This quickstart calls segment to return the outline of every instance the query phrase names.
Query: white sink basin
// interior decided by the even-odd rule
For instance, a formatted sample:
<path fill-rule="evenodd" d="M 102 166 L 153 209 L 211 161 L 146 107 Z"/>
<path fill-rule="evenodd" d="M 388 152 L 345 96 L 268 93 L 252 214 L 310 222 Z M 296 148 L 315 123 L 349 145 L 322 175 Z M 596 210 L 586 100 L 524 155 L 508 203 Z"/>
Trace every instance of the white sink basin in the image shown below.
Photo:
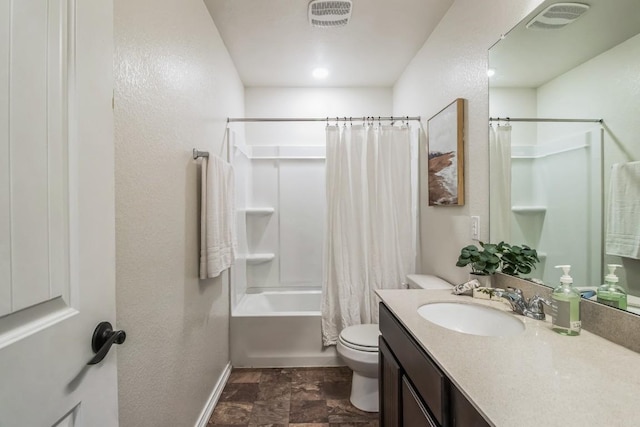
<path fill-rule="evenodd" d="M 524 323 L 512 315 L 494 308 L 476 304 L 451 302 L 439 302 L 424 305 L 418 308 L 418 313 L 426 320 L 448 329 L 472 335 L 487 336 L 509 336 L 516 335 L 524 331 Z"/>

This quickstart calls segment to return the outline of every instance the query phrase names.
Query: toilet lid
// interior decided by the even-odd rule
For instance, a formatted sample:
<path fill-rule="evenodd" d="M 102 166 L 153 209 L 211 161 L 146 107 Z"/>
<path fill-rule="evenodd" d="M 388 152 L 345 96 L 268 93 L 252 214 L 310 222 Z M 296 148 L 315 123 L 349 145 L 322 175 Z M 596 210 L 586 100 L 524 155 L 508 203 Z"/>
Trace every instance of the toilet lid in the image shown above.
<path fill-rule="evenodd" d="M 340 334 L 340 340 L 346 345 L 353 348 L 364 351 L 378 351 L 379 324 L 364 324 L 362 325 L 356 325 L 345 328 Z"/>

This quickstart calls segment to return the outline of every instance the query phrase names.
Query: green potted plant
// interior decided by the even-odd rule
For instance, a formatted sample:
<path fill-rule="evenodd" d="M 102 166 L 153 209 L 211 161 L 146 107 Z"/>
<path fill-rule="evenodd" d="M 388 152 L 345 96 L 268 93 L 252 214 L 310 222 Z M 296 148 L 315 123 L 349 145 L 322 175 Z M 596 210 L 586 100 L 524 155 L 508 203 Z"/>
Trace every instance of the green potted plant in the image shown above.
<path fill-rule="evenodd" d="M 501 255 L 501 264 L 502 262 L 501 272 L 514 276 L 518 276 L 521 274 L 529 274 L 534 269 L 536 264 L 540 261 L 536 250 L 526 245 L 522 245 L 522 247 L 501 242 L 501 243 L 497 245 Z"/>
<path fill-rule="evenodd" d="M 462 248 L 456 266 L 463 267 L 470 265 L 471 269 L 470 277 L 478 280 L 482 286 L 490 286 L 491 277 L 499 268 L 501 263 L 499 246 L 495 244 L 479 242 L 482 249 L 480 249 L 474 245 L 470 245 Z"/>

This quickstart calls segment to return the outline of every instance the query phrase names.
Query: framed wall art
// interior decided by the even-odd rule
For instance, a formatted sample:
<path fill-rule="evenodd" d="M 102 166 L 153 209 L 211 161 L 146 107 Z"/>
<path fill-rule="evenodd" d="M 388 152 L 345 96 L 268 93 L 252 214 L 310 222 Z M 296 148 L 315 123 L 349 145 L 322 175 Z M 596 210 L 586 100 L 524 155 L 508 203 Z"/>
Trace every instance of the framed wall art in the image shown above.
<path fill-rule="evenodd" d="M 430 206 L 464 206 L 464 140 L 463 136 L 464 120 L 464 99 L 458 98 L 438 113 L 429 119 L 427 124 L 428 182 L 428 197 Z"/>

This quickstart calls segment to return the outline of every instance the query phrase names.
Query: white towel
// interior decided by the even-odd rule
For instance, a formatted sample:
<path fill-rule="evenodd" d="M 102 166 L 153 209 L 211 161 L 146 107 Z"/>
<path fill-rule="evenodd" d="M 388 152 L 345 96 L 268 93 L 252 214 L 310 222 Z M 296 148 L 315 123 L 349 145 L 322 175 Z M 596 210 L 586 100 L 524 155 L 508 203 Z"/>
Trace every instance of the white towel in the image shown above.
<path fill-rule="evenodd" d="M 606 242 L 606 254 L 636 259 L 640 259 L 640 161 L 621 164 L 614 164 L 611 171 Z"/>
<path fill-rule="evenodd" d="M 212 154 L 207 158 L 202 159 L 201 223 L 200 279 L 216 277 L 234 263 L 237 247 L 235 225 L 234 174 L 231 164 Z"/>

